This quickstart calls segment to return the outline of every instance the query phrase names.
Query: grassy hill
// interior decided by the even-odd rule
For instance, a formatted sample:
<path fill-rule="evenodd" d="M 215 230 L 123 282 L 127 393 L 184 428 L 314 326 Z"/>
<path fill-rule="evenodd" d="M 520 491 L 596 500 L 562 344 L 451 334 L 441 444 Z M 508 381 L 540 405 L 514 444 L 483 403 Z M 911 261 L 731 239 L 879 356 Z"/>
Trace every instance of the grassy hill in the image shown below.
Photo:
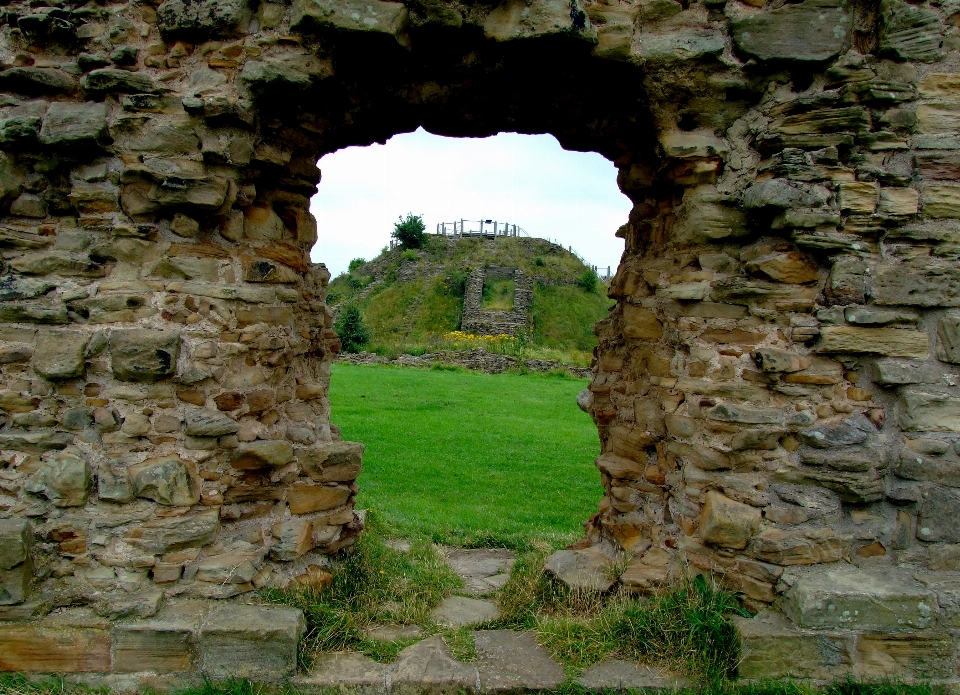
<path fill-rule="evenodd" d="M 386 249 L 376 258 L 353 266 L 352 270 L 335 278 L 330 285 L 328 300 L 334 308 L 352 304 L 358 305 L 373 336 L 368 349 L 383 354 L 417 353 L 451 346 L 442 336 L 459 329 L 465 282 L 472 268 L 494 265 L 518 268 L 535 279 L 531 340 L 527 348 L 528 354 L 561 360 L 570 364 L 587 365 L 596 340 L 592 330 L 593 324 L 604 317 L 611 302 L 606 298 L 604 285 L 598 282 L 593 290 L 584 288 L 583 276 L 590 270 L 577 257 L 556 244 L 540 239 L 504 237 L 492 240 L 473 238 L 456 239 L 430 236 L 424 248 L 416 250 Z M 509 308 L 513 290 L 502 283 L 491 283 L 489 297 L 485 290 L 485 309 Z"/>

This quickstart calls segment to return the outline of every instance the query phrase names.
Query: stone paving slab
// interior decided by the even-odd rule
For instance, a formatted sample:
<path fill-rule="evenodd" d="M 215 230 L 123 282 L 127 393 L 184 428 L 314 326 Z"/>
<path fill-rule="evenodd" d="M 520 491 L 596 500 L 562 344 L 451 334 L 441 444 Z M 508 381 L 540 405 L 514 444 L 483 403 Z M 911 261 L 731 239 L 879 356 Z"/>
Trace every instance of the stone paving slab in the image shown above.
<path fill-rule="evenodd" d="M 396 641 L 402 639 L 418 639 L 424 636 L 423 630 L 417 625 L 374 625 L 367 628 L 363 631 L 365 637 L 370 640 L 383 641 Z"/>
<path fill-rule="evenodd" d="M 447 627 L 465 627 L 491 621 L 497 619 L 501 613 L 495 603 L 491 601 L 458 596 L 452 596 L 444 600 L 431 614 L 432 620 L 438 624 Z"/>
<path fill-rule="evenodd" d="M 404 649 L 401 653 L 389 682 L 390 691 L 395 695 L 411 695 L 423 693 L 434 695 L 456 694 L 461 692 L 474 693 L 478 691 L 479 676 L 476 666 L 462 663 L 453 658 L 441 636 L 434 636 Z"/>
<path fill-rule="evenodd" d="M 601 691 L 653 690 L 660 691 L 678 690 L 691 685 L 688 680 L 675 674 L 649 666 L 621 660 L 612 660 L 597 664 L 584 672 L 575 682 L 588 690 Z"/>
<path fill-rule="evenodd" d="M 512 567 L 516 560 L 516 553 L 505 549 L 470 549 L 446 548 L 444 552 L 448 564 L 464 581 L 464 593 L 475 596 L 487 594 L 501 589 L 508 581 Z"/>
<path fill-rule="evenodd" d="M 485 693 L 519 693 L 535 690 L 553 690 L 560 686 L 565 679 L 564 670 L 530 634 L 508 630 L 474 631 L 481 690 Z"/>
<path fill-rule="evenodd" d="M 377 662 L 362 654 L 354 652 L 336 652 L 320 655 L 316 660 L 308 675 L 294 679 L 293 684 L 296 689 L 307 692 L 333 689 L 344 690 L 361 695 L 385 695 L 387 691 L 387 675 L 391 666 Z"/>

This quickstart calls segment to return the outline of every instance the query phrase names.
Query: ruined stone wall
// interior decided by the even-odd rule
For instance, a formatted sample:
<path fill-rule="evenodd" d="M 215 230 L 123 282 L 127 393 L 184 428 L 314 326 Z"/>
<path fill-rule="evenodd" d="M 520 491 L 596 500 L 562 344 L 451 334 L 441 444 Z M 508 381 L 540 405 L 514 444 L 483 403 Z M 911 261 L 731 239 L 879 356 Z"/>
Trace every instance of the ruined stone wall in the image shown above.
<path fill-rule="evenodd" d="M 527 331 L 529 324 L 529 314 L 533 304 L 533 280 L 519 269 L 490 266 L 485 268 L 475 268 L 468 277 L 465 288 L 461 326 L 463 331 L 476 335 L 516 335 L 518 331 Z M 491 278 L 512 279 L 515 284 L 513 311 L 493 310 L 483 310 L 483 288 L 486 281 Z"/>
<path fill-rule="evenodd" d="M 105 616 L 147 615 L 177 595 L 222 597 L 300 576 L 324 553 L 351 543 L 360 527 L 352 509 L 361 446 L 338 442 L 327 399 L 329 363 L 338 346 L 324 301 L 327 272 L 307 260 L 317 230 L 307 206 L 319 180 L 318 157 L 346 146 L 371 144 L 420 126 L 442 135 L 481 136 L 503 131 L 553 134 L 565 148 L 599 152 L 617 164 L 619 187 L 635 204 L 622 229 L 626 249 L 609 293 L 617 304 L 597 327 L 599 344 L 590 396 L 580 399 L 599 427 L 604 496 L 578 553 L 605 558 L 627 552 L 626 587 L 653 592 L 676 576 L 681 560 L 743 593 L 750 605 L 780 604 L 803 627 L 830 628 L 830 619 L 796 567 L 862 565 L 902 579 L 906 600 L 889 603 L 893 624 L 864 623 L 864 629 L 952 629 L 951 592 L 937 577 L 960 568 L 959 318 L 960 88 L 956 3 L 894 0 L 706 1 L 638 0 L 616 3 L 297 0 L 292 4 L 235 0 L 92 2 L 12 0 L 0 10 L 0 410 L 0 601 L 3 619 L 37 620 L 53 606 L 87 604 Z M 111 632 L 98 622 L 90 642 L 111 655 Z M 956 667 L 955 651 L 936 660 L 936 676 Z M 930 638 L 949 652 L 957 640 L 948 630 Z M 864 654 L 888 649 L 875 639 Z M 923 570 L 923 587 L 907 571 Z"/>

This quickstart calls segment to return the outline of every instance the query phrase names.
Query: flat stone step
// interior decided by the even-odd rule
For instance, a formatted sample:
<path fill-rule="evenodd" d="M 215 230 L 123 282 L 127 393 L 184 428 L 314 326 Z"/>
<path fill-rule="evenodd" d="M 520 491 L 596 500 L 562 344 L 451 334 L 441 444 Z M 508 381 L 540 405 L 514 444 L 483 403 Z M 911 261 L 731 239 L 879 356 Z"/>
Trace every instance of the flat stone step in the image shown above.
<path fill-rule="evenodd" d="M 441 636 L 434 636 L 404 649 L 400 654 L 390 681 L 390 692 L 396 695 L 404 695 L 469 692 L 475 694 L 478 690 L 479 674 L 475 665 L 462 663 L 454 659 Z"/>
<path fill-rule="evenodd" d="M 469 549 L 447 548 L 445 552 L 447 563 L 464 581 L 464 593 L 471 595 L 481 595 L 500 590 L 508 581 L 512 567 L 516 560 L 516 553 L 505 549 Z"/>
<path fill-rule="evenodd" d="M 564 670 L 530 634 L 508 630 L 474 631 L 481 691 L 485 693 L 512 693 L 542 690 L 552 690 L 558 688 L 565 679 Z"/>
<path fill-rule="evenodd" d="M 578 685 L 592 691 L 614 691 L 618 692 L 642 690 L 647 691 L 674 691 L 690 686 L 690 681 L 683 677 L 655 667 L 619 660 L 612 660 L 599 663 L 585 671 L 576 681 Z"/>
<path fill-rule="evenodd" d="M 935 592 L 922 585 L 906 572 L 892 568 L 877 568 L 865 569 L 848 566 L 834 567 L 813 567 L 787 575 L 785 580 L 794 582 L 784 595 L 783 612 L 799 627 L 812 629 L 870 631 L 897 631 L 907 629 L 923 629 L 934 625 L 939 610 Z"/>
<path fill-rule="evenodd" d="M 391 642 L 403 639 L 418 639 L 424 636 L 423 630 L 417 625 L 373 625 L 363 630 L 364 635 L 368 640 L 387 641 Z"/>
<path fill-rule="evenodd" d="M 500 616 L 500 611 L 496 604 L 491 601 L 460 596 L 452 596 L 444 600 L 431 614 L 432 620 L 438 624 L 447 627 L 465 627 L 495 620 Z"/>
<path fill-rule="evenodd" d="M 308 675 L 294 679 L 292 683 L 295 689 L 304 692 L 342 690 L 369 695 L 385 695 L 387 691 L 387 676 L 390 666 L 376 661 L 364 655 L 353 652 L 338 652 L 320 655 L 315 661 Z"/>

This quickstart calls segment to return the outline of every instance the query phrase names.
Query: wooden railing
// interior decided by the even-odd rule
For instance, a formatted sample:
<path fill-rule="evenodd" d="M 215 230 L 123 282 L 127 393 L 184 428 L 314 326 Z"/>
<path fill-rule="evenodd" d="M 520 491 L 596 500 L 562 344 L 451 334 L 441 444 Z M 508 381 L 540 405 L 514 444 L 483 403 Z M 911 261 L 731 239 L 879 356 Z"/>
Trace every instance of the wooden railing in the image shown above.
<path fill-rule="evenodd" d="M 459 237 L 479 237 L 494 238 L 500 236 L 512 237 L 523 236 L 530 237 L 527 232 L 515 224 L 493 220 L 470 220 L 462 219 L 458 221 L 436 223 L 436 235 Z"/>

